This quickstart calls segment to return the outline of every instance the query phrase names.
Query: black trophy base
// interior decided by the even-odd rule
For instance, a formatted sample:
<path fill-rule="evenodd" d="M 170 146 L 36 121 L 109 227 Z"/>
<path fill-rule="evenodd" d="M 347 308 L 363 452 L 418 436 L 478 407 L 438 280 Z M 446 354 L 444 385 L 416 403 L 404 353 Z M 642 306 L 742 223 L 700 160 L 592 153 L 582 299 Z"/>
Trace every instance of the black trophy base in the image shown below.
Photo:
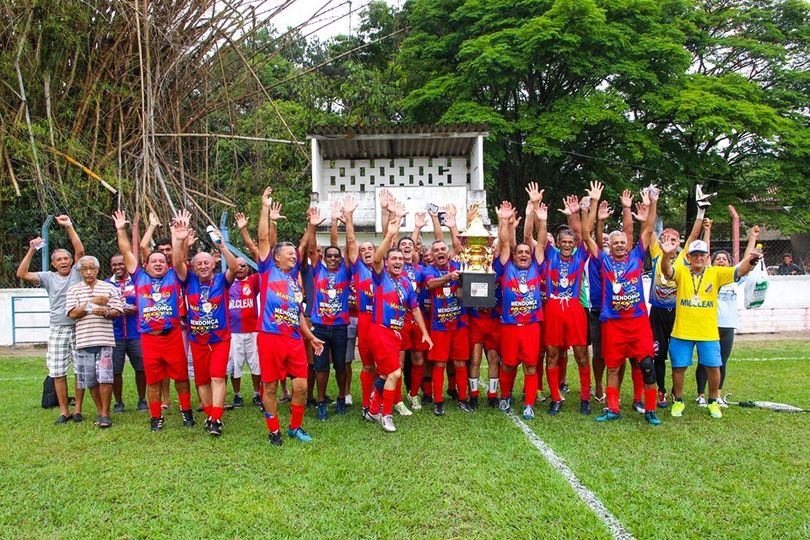
<path fill-rule="evenodd" d="M 493 308 L 496 304 L 496 289 L 495 285 L 497 276 L 493 273 L 481 273 L 465 272 L 460 274 L 462 289 L 462 306 L 469 308 Z"/>

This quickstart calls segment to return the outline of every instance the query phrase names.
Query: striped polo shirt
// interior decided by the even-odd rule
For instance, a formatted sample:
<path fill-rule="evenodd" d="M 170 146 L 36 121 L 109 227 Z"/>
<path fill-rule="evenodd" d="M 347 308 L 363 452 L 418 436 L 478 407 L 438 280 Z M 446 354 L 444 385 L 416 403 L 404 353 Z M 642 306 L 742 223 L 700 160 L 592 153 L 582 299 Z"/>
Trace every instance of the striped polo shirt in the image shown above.
<path fill-rule="evenodd" d="M 79 349 L 101 346 L 115 346 L 115 339 L 113 327 L 113 320 L 89 313 L 77 321 L 75 326 L 76 346 Z M 109 309 L 123 310 L 123 303 L 118 288 L 110 283 L 101 280 L 97 280 L 92 289 L 83 281 L 73 285 L 68 289 L 66 299 L 66 313 L 70 312 L 76 306 L 90 300 L 91 298 L 100 296 L 109 298 L 107 305 Z"/>

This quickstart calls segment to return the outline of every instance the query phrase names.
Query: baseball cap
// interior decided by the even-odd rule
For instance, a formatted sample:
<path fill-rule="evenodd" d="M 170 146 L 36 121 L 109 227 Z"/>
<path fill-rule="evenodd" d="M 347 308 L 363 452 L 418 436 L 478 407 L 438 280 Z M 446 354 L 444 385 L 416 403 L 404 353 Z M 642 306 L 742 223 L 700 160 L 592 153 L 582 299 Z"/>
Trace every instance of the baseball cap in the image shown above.
<path fill-rule="evenodd" d="M 704 241 L 700 240 L 695 240 L 689 244 L 688 250 L 687 254 L 700 253 L 708 253 L 708 246 Z"/>

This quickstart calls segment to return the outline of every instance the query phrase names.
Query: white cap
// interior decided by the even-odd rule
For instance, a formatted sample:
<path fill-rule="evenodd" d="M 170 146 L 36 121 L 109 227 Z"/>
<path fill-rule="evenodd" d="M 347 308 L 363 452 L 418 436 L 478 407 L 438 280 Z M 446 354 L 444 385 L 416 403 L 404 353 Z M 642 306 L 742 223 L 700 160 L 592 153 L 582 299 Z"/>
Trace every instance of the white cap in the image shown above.
<path fill-rule="evenodd" d="M 687 253 L 691 255 L 691 254 L 696 253 L 708 253 L 708 246 L 704 241 L 700 240 L 695 240 L 689 244 Z"/>

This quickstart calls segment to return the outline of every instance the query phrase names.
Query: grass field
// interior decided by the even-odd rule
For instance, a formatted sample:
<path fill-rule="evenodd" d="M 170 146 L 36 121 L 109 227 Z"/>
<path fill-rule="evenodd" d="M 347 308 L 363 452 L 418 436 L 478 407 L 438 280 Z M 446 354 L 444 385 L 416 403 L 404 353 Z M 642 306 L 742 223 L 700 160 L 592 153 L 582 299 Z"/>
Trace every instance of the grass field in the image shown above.
<path fill-rule="evenodd" d="M 357 404 L 349 415 L 318 423 L 308 410 L 304 426 L 316 440 L 307 445 L 286 439 L 283 448 L 269 447 L 261 413 L 253 406 L 225 413 L 225 436 L 216 440 L 202 433 L 200 414 L 197 429 L 183 429 L 175 406 L 162 433 L 149 433 L 146 413 L 129 412 L 115 416 L 113 429 L 101 431 L 89 422 L 52 426 L 58 411 L 39 409 L 44 363 L 43 358 L 0 358 L 0 404 L 7 417 L 0 447 L 0 534 L 5 538 L 153 538 L 262 537 L 285 538 L 611 538 L 609 530 L 505 414 L 487 408 L 468 415 L 451 406 L 445 418 L 436 418 L 426 410 L 410 418 L 395 418 L 399 432 L 390 434 L 360 420 Z M 628 531 L 638 538 L 810 538 L 810 415 L 777 413 L 758 409 L 728 408 L 724 419 L 714 420 L 690 399 L 684 417 L 676 421 L 663 411 L 663 426 L 652 428 L 630 409 L 630 387 L 622 392 L 623 419 L 606 426 L 580 416 L 571 402 L 556 419 L 542 414 L 528 424 L 564 460 L 584 485 L 591 489 Z M 731 362 L 726 387 L 739 399 L 772 400 L 810 408 L 810 340 L 738 342 Z M 130 406 L 135 404 L 132 378 L 125 388 Z M 92 419 L 96 412 L 90 401 L 85 416 Z M 576 399 L 576 376 L 572 386 L 569 402 Z M 694 385 L 689 383 L 686 398 L 694 398 Z M 287 409 L 281 409 L 282 424 L 290 417 Z"/>

